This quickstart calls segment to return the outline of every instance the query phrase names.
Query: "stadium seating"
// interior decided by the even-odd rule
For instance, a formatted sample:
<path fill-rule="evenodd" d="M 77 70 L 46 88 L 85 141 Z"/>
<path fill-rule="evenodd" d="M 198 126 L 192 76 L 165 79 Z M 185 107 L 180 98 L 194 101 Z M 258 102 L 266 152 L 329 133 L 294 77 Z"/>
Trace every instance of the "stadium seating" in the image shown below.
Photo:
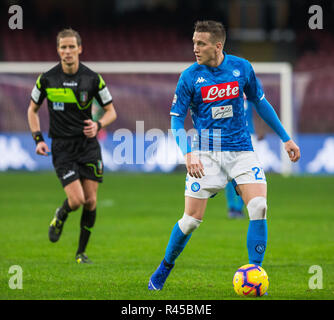
<path fill-rule="evenodd" d="M 92 30 L 88 29 L 80 30 L 83 42 L 83 52 L 82 59 L 86 61 L 187 61 L 193 59 L 192 47 L 189 39 L 181 36 L 177 31 L 163 28 L 147 29 L 139 30 L 122 27 L 118 27 L 112 30 Z M 34 30 L 25 29 L 24 32 L 9 32 L 5 29 L 0 30 L 0 46 L 3 52 L 3 60 L 10 61 L 52 61 L 57 59 L 55 48 L 56 46 L 55 40 L 56 32 L 53 32 L 51 36 L 39 35 Z"/>
<path fill-rule="evenodd" d="M 81 59 L 85 61 L 193 61 L 193 55 L 191 41 L 182 33 L 175 29 L 162 26 L 154 28 L 118 26 L 113 29 L 96 29 L 84 28 L 80 31 L 83 41 L 83 53 Z M 333 36 L 325 32 L 305 33 L 296 38 L 296 45 L 301 51 L 293 66 L 295 75 L 302 74 L 308 74 L 309 80 L 304 91 L 304 96 L 298 102 L 294 97 L 297 119 L 297 132 L 334 132 L 334 93 L 332 89 L 334 85 L 334 42 Z M 146 77 L 135 75 L 128 75 L 124 78 L 120 75 L 106 80 L 111 83 L 113 94 L 121 106 L 125 105 L 132 117 L 117 121 L 117 126 L 127 128 L 134 129 L 134 119 L 138 114 L 145 117 L 145 125 L 167 129 L 169 125 L 167 111 L 170 106 L 170 101 L 160 101 L 158 93 L 163 87 L 167 90 L 174 91 L 177 78 L 170 79 L 167 75 L 160 79 L 150 76 Z M 38 34 L 33 30 L 26 29 L 22 32 L 8 32 L 8 29 L 0 29 L 0 47 L 2 59 L 6 61 L 57 61 L 57 57 L 55 40 L 56 30 L 49 36 L 42 34 Z M 150 105 L 154 104 L 158 108 L 163 108 L 162 112 L 167 118 L 157 126 L 157 116 L 150 123 L 152 109 L 147 110 L 148 100 Z M 266 86 L 264 81 L 266 94 L 279 112 L 280 104 L 277 88 Z M 152 89 L 150 93 L 144 92 L 145 87 L 138 84 L 145 82 Z M 31 89 L 32 83 L 27 86 L 27 92 L 24 91 L 23 101 Z M 0 125 L 1 130 L 8 126 L 8 121 Z M 132 102 L 136 100 L 136 106 Z M 28 103 L 22 102 L 22 106 Z M 132 92 L 137 92 L 136 96 Z"/>
<path fill-rule="evenodd" d="M 294 69 L 296 73 L 303 73 L 309 76 L 309 81 L 306 88 L 302 103 L 299 109 L 298 132 L 317 132 L 319 133 L 334 132 L 334 93 L 332 88 L 334 87 L 334 40 L 333 36 L 325 32 L 316 32 L 314 33 L 306 33 L 300 36 L 299 42 L 304 42 L 305 51 L 296 62 Z"/>

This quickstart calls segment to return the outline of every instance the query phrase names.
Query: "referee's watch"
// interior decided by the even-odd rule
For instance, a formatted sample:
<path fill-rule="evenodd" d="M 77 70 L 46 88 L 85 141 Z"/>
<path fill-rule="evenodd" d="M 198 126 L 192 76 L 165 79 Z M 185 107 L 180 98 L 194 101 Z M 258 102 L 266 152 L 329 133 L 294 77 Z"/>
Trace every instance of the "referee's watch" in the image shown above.
<path fill-rule="evenodd" d="M 102 127 L 102 125 L 100 121 L 97 121 L 98 129 L 97 131 L 100 131 Z"/>
<path fill-rule="evenodd" d="M 42 133 L 39 131 L 35 131 L 37 132 L 32 132 L 32 135 L 34 140 L 36 144 L 36 145 L 40 142 L 44 141 L 44 139 Z"/>

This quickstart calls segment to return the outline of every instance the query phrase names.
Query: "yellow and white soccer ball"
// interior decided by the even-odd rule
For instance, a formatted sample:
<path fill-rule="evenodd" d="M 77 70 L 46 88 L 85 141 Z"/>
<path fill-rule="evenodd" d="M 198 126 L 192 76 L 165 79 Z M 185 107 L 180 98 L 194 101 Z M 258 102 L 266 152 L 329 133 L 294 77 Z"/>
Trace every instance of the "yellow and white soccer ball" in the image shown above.
<path fill-rule="evenodd" d="M 233 286 L 236 293 L 240 296 L 260 296 L 264 295 L 267 291 L 269 286 L 269 279 L 267 274 L 265 270 L 261 267 L 254 264 L 248 264 L 239 268 L 236 272 L 233 278 Z"/>

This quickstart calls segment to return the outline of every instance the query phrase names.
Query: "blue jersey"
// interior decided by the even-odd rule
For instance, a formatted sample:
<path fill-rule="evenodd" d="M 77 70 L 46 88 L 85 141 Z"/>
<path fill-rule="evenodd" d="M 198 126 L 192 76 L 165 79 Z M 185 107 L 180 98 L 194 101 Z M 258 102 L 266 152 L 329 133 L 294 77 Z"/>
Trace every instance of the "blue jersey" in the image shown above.
<path fill-rule="evenodd" d="M 255 130 L 253 120 L 253 110 L 254 108 L 253 103 L 247 100 L 245 100 L 244 103 L 244 107 L 246 120 L 246 124 L 249 132 L 251 135 L 254 134 L 255 134 Z"/>
<path fill-rule="evenodd" d="M 244 93 L 250 101 L 256 104 L 260 102 L 264 97 L 262 86 L 256 77 L 253 69 L 251 65 L 247 60 L 231 55 L 224 53 L 224 61 L 217 67 L 211 67 L 204 65 L 200 65 L 196 62 L 184 71 L 182 73 L 177 85 L 170 115 L 185 118 L 189 107 L 194 127 L 198 131 L 193 142 L 192 150 L 237 151 L 252 151 L 253 149 L 249 132 L 247 128 L 244 107 Z"/>

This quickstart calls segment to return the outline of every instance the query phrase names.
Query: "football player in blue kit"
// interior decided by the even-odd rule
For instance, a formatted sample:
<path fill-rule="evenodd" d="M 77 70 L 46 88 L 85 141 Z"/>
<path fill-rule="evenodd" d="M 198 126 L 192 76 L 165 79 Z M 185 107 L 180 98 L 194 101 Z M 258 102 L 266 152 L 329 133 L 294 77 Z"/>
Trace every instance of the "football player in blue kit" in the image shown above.
<path fill-rule="evenodd" d="M 299 148 L 286 132 L 273 108 L 266 99 L 260 83 L 257 79 L 251 65 L 247 60 L 228 54 L 223 51 L 226 35 L 225 29 L 221 23 L 213 21 L 198 21 L 195 25 L 193 40 L 196 62 L 182 73 L 178 82 L 170 113 L 171 117 L 171 128 L 178 144 L 184 155 L 187 170 L 184 214 L 177 222 L 172 230 L 163 260 L 149 280 L 148 290 L 161 290 L 168 276 L 175 265 L 175 261 L 186 245 L 194 231 L 199 227 L 202 222 L 208 199 L 224 188 L 228 181 L 232 181 L 235 189 L 242 198 L 247 208 L 250 220 L 247 236 L 247 244 L 249 263 L 261 266 L 267 244 L 267 187 L 264 173 L 253 149 L 249 132 L 247 128 L 244 112 L 244 93 L 254 105 L 258 113 L 272 129 L 276 132 L 283 142 L 291 161 L 296 162 L 301 157 Z M 188 144 L 188 138 L 184 128 L 184 121 L 189 107 L 192 118 L 193 124 L 197 132 L 192 144 Z"/>

